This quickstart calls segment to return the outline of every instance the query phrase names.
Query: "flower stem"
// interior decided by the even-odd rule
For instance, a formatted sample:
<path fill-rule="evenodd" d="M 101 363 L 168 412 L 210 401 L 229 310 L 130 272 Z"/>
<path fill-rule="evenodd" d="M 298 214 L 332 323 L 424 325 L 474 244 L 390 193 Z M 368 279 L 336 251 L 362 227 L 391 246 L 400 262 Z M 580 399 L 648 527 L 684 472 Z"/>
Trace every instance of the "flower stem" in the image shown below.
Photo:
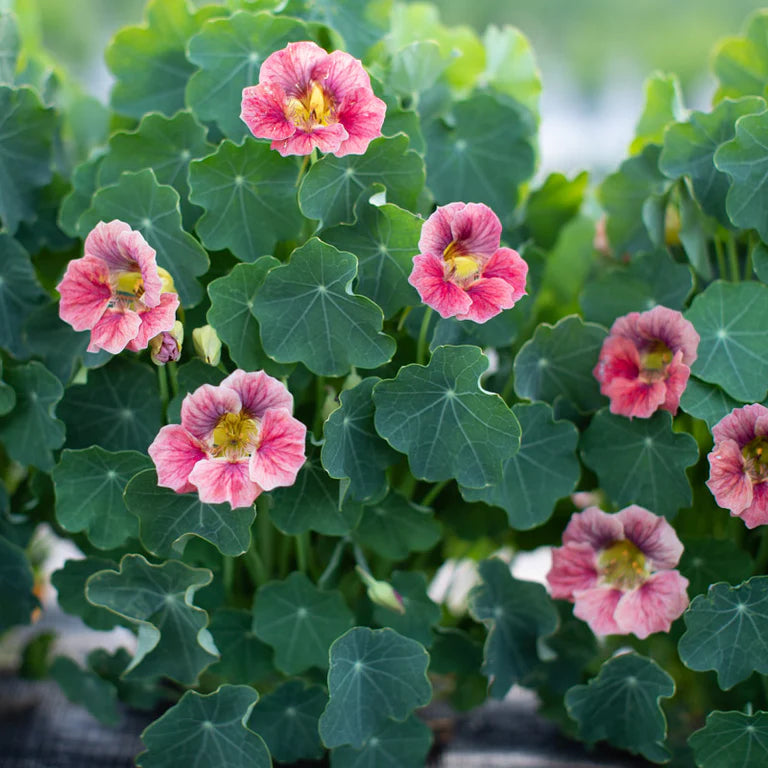
<path fill-rule="evenodd" d="M 753 571 L 753 575 L 760 575 L 764 574 L 768 565 L 768 531 L 762 531 L 760 542 L 754 563 Z"/>
<path fill-rule="evenodd" d="M 714 243 L 716 254 L 719 276 L 720 279 L 726 279 L 726 265 L 724 252 L 722 242 L 717 235 L 714 238 Z"/>
<path fill-rule="evenodd" d="M 161 404 L 161 410 L 163 422 L 166 422 L 166 415 L 169 398 L 168 381 L 164 365 L 158 365 L 157 369 L 158 385 Z"/>
<path fill-rule="evenodd" d="M 729 233 L 727 240 L 727 247 L 729 259 L 731 282 L 740 282 L 740 274 L 738 260 L 738 255 L 736 243 L 733 234 Z"/>
<path fill-rule="evenodd" d="M 322 439 L 323 417 L 323 412 L 325 401 L 325 380 L 323 376 L 317 376 L 315 383 L 316 384 L 315 393 L 316 400 L 315 405 L 315 411 L 313 425 L 313 432 L 316 438 Z"/>
<path fill-rule="evenodd" d="M 273 563 L 273 553 L 274 549 L 273 542 L 273 530 L 269 513 L 269 498 L 263 494 L 257 498 L 257 514 L 256 518 L 257 534 L 257 544 L 260 557 L 258 557 L 267 575 L 271 575 Z"/>
<path fill-rule="evenodd" d="M 317 581 L 318 588 L 323 589 L 333 576 L 339 566 L 344 549 L 349 542 L 349 538 L 345 537 L 339 540 L 332 553 L 327 566 Z"/>
<path fill-rule="evenodd" d="M 223 556 L 222 563 L 222 580 L 225 594 L 228 598 L 232 594 L 232 590 L 234 578 L 234 558 L 230 556 Z"/>
<path fill-rule="evenodd" d="M 447 479 L 434 485 L 427 493 L 419 504 L 426 507 L 430 506 L 433 502 L 446 486 L 449 482 Z"/>
<path fill-rule="evenodd" d="M 166 364 L 166 367 L 170 384 L 170 393 L 171 397 L 175 397 L 178 393 L 179 389 L 178 382 L 178 377 L 177 364 L 172 361 Z"/>
<path fill-rule="evenodd" d="M 420 365 L 424 365 L 426 360 L 427 342 L 427 336 L 432 314 L 432 308 L 426 306 L 420 329 L 417 345 L 417 353 L 416 362 Z"/>
<path fill-rule="evenodd" d="M 759 243 L 759 239 L 756 233 L 752 232 L 749 239 L 743 277 L 744 281 L 749 281 L 752 279 L 753 265 L 753 253 Z"/>
<path fill-rule="evenodd" d="M 244 562 L 253 582 L 254 587 L 258 588 L 268 581 L 268 573 L 257 551 L 252 545 L 244 556 Z"/>
<path fill-rule="evenodd" d="M 310 166 L 310 156 L 306 155 L 303 160 L 299 171 L 295 185 L 298 188 L 306 172 Z"/>
<path fill-rule="evenodd" d="M 308 569 L 308 532 L 304 532 L 295 536 L 296 544 L 297 567 L 300 572 L 306 574 Z"/>
<path fill-rule="evenodd" d="M 408 306 L 403 311 L 401 315 L 396 329 L 398 332 L 401 331 L 408 316 L 413 308 L 414 307 Z"/>

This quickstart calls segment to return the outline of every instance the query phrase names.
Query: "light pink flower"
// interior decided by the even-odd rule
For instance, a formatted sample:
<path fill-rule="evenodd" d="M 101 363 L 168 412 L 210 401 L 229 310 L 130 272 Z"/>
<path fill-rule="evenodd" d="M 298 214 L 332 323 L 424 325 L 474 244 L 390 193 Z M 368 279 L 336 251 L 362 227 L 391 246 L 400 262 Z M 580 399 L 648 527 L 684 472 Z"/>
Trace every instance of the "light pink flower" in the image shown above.
<path fill-rule="evenodd" d="M 156 251 L 146 243 L 140 232 L 132 230 L 128 224 L 117 219 L 107 223 L 99 222 L 86 238 L 83 257 L 69 262 L 64 276 L 57 288 L 61 298 L 59 308 L 60 317 L 77 331 L 90 330 L 92 335 L 87 351 L 94 352 L 103 349 L 115 355 L 126 348 L 135 351 L 146 348 L 151 338 L 173 327 L 179 302 L 170 274 L 156 265 Z"/>
<path fill-rule="evenodd" d="M 264 373 L 236 370 L 216 386 L 205 384 L 184 398 L 181 411 L 181 424 L 164 426 L 148 449 L 157 469 L 158 484 L 181 493 L 196 491 L 204 503 L 229 502 L 232 508 L 250 506 L 261 492 L 293 484 L 304 461 L 306 427 L 291 415 L 293 404 L 292 396 L 280 382 Z"/>
<path fill-rule="evenodd" d="M 598 362 L 592 373 L 600 383 L 601 393 L 610 398 L 610 413 L 632 417 L 648 418 L 660 408 L 676 415 L 681 396 L 687 384 L 692 363 L 696 360 L 700 337 L 690 322 L 683 318 L 680 312 L 661 306 L 642 313 L 633 312 L 619 318 L 613 323 L 609 336 L 604 340 Z"/>
<path fill-rule="evenodd" d="M 730 511 L 732 516 L 740 517 L 749 529 L 768 523 L 768 408 L 760 404 L 751 404 L 734 410 L 718 422 L 713 428 L 714 446 L 708 457 L 710 465 L 710 476 L 707 485 L 719 506 Z"/>
<path fill-rule="evenodd" d="M 243 88 L 241 117 L 255 137 L 272 139 L 271 147 L 283 155 L 308 155 L 315 148 L 339 157 L 349 154 L 364 154 L 371 140 L 380 136 L 386 108 L 385 103 L 373 95 L 369 77 L 360 61 L 343 51 L 328 53 L 313 42 L 306 41 L 292 43 L 270 55 L 261 66 L 258 85 Z"/>
<path fill-rule="evenodd" d="M 485 322 L 505 309 L 509 309 L 524 295 L 528 265 L 515 250 L 500 246 L 502 225 L 493 211 L 485 204 L 456 202 L 436 209 L 423 225 L 419 242 L 419 254 L 413 257 L 414 266 L 408 281 L 417 289 L 423 302 L 433 308 L 444 318 L 455 316 L 460 320 L 468 319 L 480 323 Z"/>
<path fill-rule="evenodd" d="M 665 519 L 633 504 L 615 514 L 608 514 L 594 506 L 573 515 L 563 535 L 563 546 L 552 551 L 552 568 L 546 576 L 553 598 L 574 602 L 574 615 L 587 622 L 595 634 L 633 634 L 642 639 L 655 632 L 669 631 L 672 622 L 680 616 L 688 605 L 687 580 L 675 568 L 684 549 L 672 527 Z"/>

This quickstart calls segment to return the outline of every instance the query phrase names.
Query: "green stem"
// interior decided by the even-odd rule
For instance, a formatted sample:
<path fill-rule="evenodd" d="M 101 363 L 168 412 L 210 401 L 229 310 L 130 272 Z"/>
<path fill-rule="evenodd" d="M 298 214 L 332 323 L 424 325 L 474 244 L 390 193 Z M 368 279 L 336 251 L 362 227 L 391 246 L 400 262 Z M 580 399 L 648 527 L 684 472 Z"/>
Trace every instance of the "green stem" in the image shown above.
<path fill-rule="evenodd" d="M 326 568 L 317 581 L 317 587 L 322 589 L 329 583 L 340 563 L 343 552 L 346 546 L 349 542 L 349 538 L 345 537 L 339 540 L 332 553 Z"/>
<path fill-rule="evenodd" d="M 315 405 L 315 411 L 313 425 L 313 433 L 317 439 L 321 439 L 324 419 L 323 414 L 326 393 L 325 390 L 325 380 L 323 376 L 316 376 L 315 396 L 316 400 Z"/>
<path fill-rule="evenodd" d="M 749 281 L 752 279 L 753 267 L 753 253 L 759 242 L 758 236 L 754 232 L 750 234 L 744 271 L 744 281 Z"/>
<path fill-rule="evenodd" d="M 438 483 L 431 488 L 424 497 L 420 503 L 421 506 L 429 507 L 450 481 L 447 480 Z"/>
<path fill-rule="evenodd" d="M 257 515 L 256 519 L 257 535 L 257 545 L 262 565 L 269 576 L 272 572 L 273 564 L 274 540 L 274 534 L 269 513 L 269 498 L 263 494 L 257 498 Z"/>
<path fill-rule="evenodd" d="M 761 534 L 761 538 L 753 569 L 753 575 L 760 575 L 764 574 L 768 565 L 768 531 L 763 531 Z"/>
<path fill-rule="evenodd" d="M 234 579 L 234 558 L 230 556 L 224 556 L 222 562 L 222 578 L 225 595 L 229 598 L 232 594 L 232 590 Z"/>
<path fill-rule="evenodd" d="M 727 241 L 727 247 L 729 259 L 731 282 L 740 282 L 740 274 L 738 260 L 738 253 L 735 238 L 730 232 Z"/>
<path fill-rule="evenodd" d="M 158 365 L 157 369 L 158 385 L 161 404 L 161 410 L 163 422 L 166 422 L 166 415 L 169 398 L 168 381 L 164 365 Z"/>
<path fill-rule="evenodd" d="M 515 379 L 514 374 L 514 368 L 510 373 L 510 374 L 506 381 L 501 393 L 501 396 L 504 401 L 508 403 L 513 394 L 514 390 L 514 383 Z"/>
<path fill-rule="evenodd" d="M 174 362 L 170 362 L 166 364 L 166 367 L 170 383 L 170 391 L 172 398 L 177 395 L 179 390 L 177 364 Z"/>
<path fill-rule="evenodd" d="M 295 185 L 298 188 L 306 172 L 310 166 L 310 156 L 306 155 L 303 160 L 299 171 Z"/>
<path fill-rule="evenodd" d="M 420 365 L 424 364 L 426 360 L 427 342 L 427 335 L 432 313 L 431 307 L 426 307 L 422 321 L 418 337 L 416 362 Z"/>
<path fill-rule="evenodd" d="M 726 265 L 724 252 L 722 242 L 718 236 L 714 236 L 714 243 L 716 254 L 719 276 L 720 279 L 726 279 Z"/>
<path fill-rule="evenodd" d="M 353 546 L 353 552 L 356 563 L 363 571 L 370 574 L 371 572 L 368 562 L 362 550 L 359 545 L 355 543 Z"/>
<path fill-rule="evenodd" d="M 269 577 L 266 569 L 258 553 L 252 545 L 243 557 L 245 565 L 250 575 L 254 585 L 257 588 L 267 582 Z"/>
<path fill-rule="evenodd" d="M 412 306 L 407 306 L 403 311 L 400 317 L 396 330 L 399 332 L 401 331 L 408 316 L 413 308 Z"/>
<path fill-rule="evenodd" d="M 308 531 L 295 536 L 296 544 L 297 567 L 300 572 L 306 574 L 308 569 Z"/>

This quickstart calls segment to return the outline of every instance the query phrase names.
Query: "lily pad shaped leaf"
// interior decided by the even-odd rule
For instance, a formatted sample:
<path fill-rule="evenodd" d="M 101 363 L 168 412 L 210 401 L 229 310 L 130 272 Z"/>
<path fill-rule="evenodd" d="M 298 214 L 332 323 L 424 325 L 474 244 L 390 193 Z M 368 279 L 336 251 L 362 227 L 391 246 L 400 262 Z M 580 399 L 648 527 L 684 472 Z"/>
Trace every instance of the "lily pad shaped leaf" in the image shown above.
<path fill-rule="evenodd" d="M 103 679 L 93 672 L 82 668 L 70 658 L 60 656 L 53 660 L 50 670 L 50 675 L 59 685 L 66 696 L 72 703 L 82 706 L 101 723 L 108 726 L 116 726 L 120 719 L 120 714 L 117 704 L 117 691 L 115 686 Z"/>
<path fill-rule="evenodd" d="M 680 508 L 690 506 L 692 498 L 691 488 L 684 469 L 698 461 L 698 448 L 696 442 L 688 433 L 672 432 L 672 416 L 667 411 L 658 411 L 648 419 L 630 419 L 609 413 L 606 408 L 597 413 L 582 437 L 581 449 L 584 462 L 597 473 L 600 485 L 618 507 L 637 504 L 671 519 L 675 517 Z"/>
<path fill-rule="evenodd" d="M 282 582 L 269 582 L 259 589 L 254 600 L 253 613 L 253 629 L 257 636 L 275 649 L 275 666 L 286 675 L 297 674 L 311 667 L 328 668 L 328 649 L 336 638 L 350 628 L 353 622 L 353 617 L 340 592 L 333 590 L 319 590 L 303 573 L 295 572 Z"/>
<path fill-rule="evenodd" d="M 244 11 L 238 11 L 228 18 L 209 20 L 189 41 L 187 58 L 200 69 L 191 76 L 186 88 L 186 102 L 201 121 L 216 122 L 225 136 L 238 142 L 248 134 L 248 128 L 239 117 L 243 88 L 258 83 L 260 66 L 271 53 L 283 49 L 290 42 L 311 39 L 306 25 L 295 19 L 277 16 L 264 12 L 255 14 Z"/>
<path fill-rule="evenodd" d="M 104 550 L 113 549 L 123 545 L 127 540 L 138 536 L 138 519 L 129 512 L 123 500 L 123 492 L 128 481 L 139 472 L 152 466 L 151 461 L 143 454 L 133 451 L 109 452 L 97 446 L 83 450 L 64 450 L 53 472 L 56 497 L 56 519 L 64 529 L 70 532 L 84 531 L 93 545 Z"/>
<path fill-rule="evenodd" d="M 380 331 L 384 322 L 381 310 L 371 300 L 351 293 L 351 285 L 356 275 L 357 260 L 354 255 L 339 250 L 313 237 L 291 254 L 290 263 L 270 270 L 256 296 L 252 311 L 259 322 L 263 347 L 267 354 L 279 363 L 302 362 L 313 372 L 322 376 L 343 376 L 354 366 L 365 369 L 375 368 L 389 361 L 396 350 L 395 340 Z"/>
<path fill-rule="evenodd" d="M 576 453 L 579 432 L 570 421 L 555 421 L 553 409 L 546 402 L 514 405 L 512 411 L 520 423 L 522 434 L 520 450 L 503 464 L 501 482 L 482 489 L 460 489 L 464 499 L 471 502 L 482 501 L 506 510 L 511 528 L 518 530 L 528 530 L 544 523 L 552 514 L 556 501 L 572 492 L 580 476 L 580 469 Z"/>
<path fill-rule="evenodd" d="M 194 691 L 187 691 L 179 701 L 142 733 L 142 739 L 147 749 L 136 758 L 136 764 L 142 768 L 169 768 L 183 765 L 222 766 L 222 756 L 226 755 L 226 768 L 271 768 L 271 758 L 263 739 L 246 725 L 259 696 L 255 689 L 244 685 L 222 685 L 213 693 L 202 695 Z"/>
<path fill-rule="evenodd" d="M 632 652 L 613 657 L 603 664 L 598 675 L 586 685 L 577 685 L 567 692 L 565 702 L 569 715 L 577 722 L 581 738 L 590 743 L 605 739 L 616 747 L 640 754 L 654 762 L 667 762 L 671 755 L 663 744 L 667 733 L 666 719 L 659 703 L 660 698 L 670 698 L 675 692 L 674 680 L 652 660 Z"/>
<path fill-rule="evenodd" d="M 34 579 L 31 567 L 24 550 L 4 537 L 0 535 L 0 632 L 19 624 L 30 624 L 32 611 L 40 605 L 33 592 Z"/>
<path fill-rule="evenodd" d="M 392 57 L 388 83 L 391 89 L 400 96 L 412 97 L 432 87 L 450 62 L 441 53 L 439 45 L 434 40 L 424 40 L 411 43 L 394 53 Z"/>
<path fill-rule="evenodd" d="M 479 386 L 479 379 L 488 366 L 488 361 L 479 348 L 470 346 L 445 346 L 436 348 L 427 366 L 413 364 L 401 368 L 395 379 L 381 381 L 373 390 L 376 430 L 397 450 L 408 455 L 411 470 L 417 478 L 433 482 L 456 478 L 460 484 L 470 488 L 480 488 L 500 481 L 502 463 L 516 453 L 520 444 L 520 426 L 515 416 L 498 395 L 486 392 Z"/>
<path fill-rule="evenodd" d="M 148 469 L 139 473 L 126 485 L 124 498 L 127 508 L 139 519 L 141 540 L 148 551 L 160 557 L 180 556 L 191 536 L 196 536 L 210 542 L 225 556 L 239 556 L 247 550 L 250 544 L 250 527 L 256 515 L 254 506 L 231 509 L 229 504 L 209 504 L 201 502 L 197 493 L 178 494 L 171 489 L 158 486 L 155 469 Z"/>
<path fill-rule="evenodd" d="M 157 251 L 157 264 L 170 272 L 182 303 L 186 307 L 196 305 L 202 297 L 202 288 L 195 278 L 208 270 L 209 262 L 208 255 L 196 240 L 182 228 L 178 192 L 171 186 L 159 184 L 153 170 L 147 168 L 136 173 L 123 173 L 116 184 L 99 189 L 92 199 L 91 206 L 78 220 L 78 232 L 84 237 L 101 221 L 120 219 L 141 232 L 148 244 Z"/>
<path fill-rule="evenodd" d="M 558 396 L 570 401 L 581 413 L 597 410 L 606 400 L 600 393 L 598 383 L 592 373 L 607 332 L 604 328 L 594 323 L 585 323 L 576 315 L 563 318 L 554 326 L 544 323 L 539 325 L 531 339 L 526 342 L 517 354 L 514 364 L 515 390 L 520 397 L 532 400 L 544 400 L 552 405 Z"/>
<path fill-rule="evenodd" d="M 719 687 L 726 691 L 755 671 L 764 674 L 768 673 L 768 576 L 756 576 L 736 587 L 721 582 L 711 586 L 706 595 L 697 595 L 684 615 L 686 631 L 679 641 L 678 650 L 681 659 L 686 666 L 697 671 L 716 670 Z"/>
<path fill-rule="evenodd" d="M 248 137 L 240 146 L 228 140 L 221 143 L 215 153 L 191 163 L 189 177 L 191 202 L 202 207 L 206 211 L 196 225 L 196 230 L 206 248 L 214 250 L 229 249 L 239 260 L 251 262 L 266 253 L 271 252 L 278 240 L 294 238 L 303 221 L 296 198 L 296 184 L 298 168 L 294 158 L 283 158 L 266 144 Z"/>
<path fill-rule="evenodd" d="M 768 48 L 766 41 L 768 26 L 768 13 L 757 11 L 748 21 L 744 36 L 728 38 L 721 43 L 713 59 L 713 70 L 721 84 L 715 95 L 715 102 L 725 97 L 735 98 L 746 95 L 764 96 L 768 87 Z"/>
<path fill-rule="evenodd" d="M 663 144 L 665 128 L 671 124 L 684 119 L 686 113 L 683 104 L 680 82 L 676 76 L 655 71 L 644 83 L 645 101 L 643 112 L 638 121 L 635 128 L 635 136 L 630 146 L 630 154 L 637 154 L 646 146 L 650 144 Z"/>
<path fill-rule="evenodd" d="M 328 696 L 324 688 L 318 685 L 305 686 L 301 680 L 289 680 L 262 698 L 254 707 L 247 725 L 262 737 L 267 745 L 271 755 L 282 763 L 292 764 L 300 760 L 319 760 L 323 755 L 324 750 L 318 732 L 318 720 L 328 701 Z"/>
<path fill-rule="evenodd" d="M 698 357 L 691 367 L 691 372 L 700 379 L 718 385 L 734 398 L 742 402 L 758 402 L 765 398 L 768 387 L 768 287 L 757 282 L 729 283 L 717 280 L 695 298 L 685 316 L 694 326 L 701 338 L 698 350 Z"/>
<path fill-rule="evenodd" d="M 218 659 L 218 652 L 208 629 L 208 614 L 193 604 L 195 591 L 211 583 L 213 576 L 211 570 L 190 567 L 179 561 L 169 560 L 160 565 L 153 565 L 140 555 L 125 555 L 121 561 L 119 571 L 107 570 L 95 573 L 87 580 L 86 597 L 93 604 L 107 608 L 132 622 L 138 629 L 138 642 L 134 657 L 124 674 L 124 678 L 133 680 L 162 676 L 168 677 L 184 685 L 195 685 L 200 672 Z"/>
<path fill-rule="evenodd" d="M 218 676 L 229 682 L 236 681 L 248 683 L 255 683 L 275 673 L 272 662 L 273 652 L 269 646 L 258 639 L 252 629 L 251 611 L 227 608 L 222 608 L 212 614 L 209 628 L 221 656 L 220 660 L 210 667 L 207 672 Z"/>
<path fill-rule="evenodd" d="M 478 568 L 483 583 L 471 590 L 469 598 L 470 611 L 477 620 L 485 622 L 490 628 L 485 645 L 482 671 L 490 680 L 490 693 L 495 698 L 502 699 L 513 684 L 524 681 L 539 662 L 538 645 L 540 639 L 552 634 L 558 626 L 558 616 L 553 602 L 542 585 L 513 579 L 508 564 L 497 558 L 481 561 Z"/>
<path fill-rule="evenodd" d="M 324 227 L 355 222 L 355 205 L 365 191 L 373 195 L 374 185 L 386 188 L 386 201 L 408 209 L 414 209 L 424 185 L 425 179 L 424 162 L 420 155 L 409 149 L 409 138 L 403 134 L 388 138 L 379 138 L 372 141 L 364 155 L 347 155 L 341 158 L 328 154 L 312 166 L 303 179 L 299 191 L 299 204 L 304 215 L 311 219 L 321 219 Z"/>
<path fill-rule="evenodd" d="M 710 429 L 725 416 L 735 408 L 739 407 L 743 404 L 733 398 L 719 387 L 702 381 L 693 376 L 691 376 L 681 397 L 680 404 L 681 409 L 687 413 L 706 422 Z"/>
<path fill-rule="evenodd" d="M 693 750 L 697 765 L 701 768 L 760 768 L 768 763 L 768 712 L 757 712 L 750 715 L 735 711 L 724 712 L 715 711 L 708 714 L 705 727 L 695 732 L 689 737 L 688 742 Z"/>
<path fill-rule="evenodd" d="M 706 592 L 713 583 L 723 581 L 735 584 L 740 583 L 751 575 L 754 564 L 751 557 L 731 539 L 701 539 L 684 539 L 684 550 L 680 560 L 679 570 L 689 580 L 688 593 L 691 597 Z"/>
<path fill-rule="evenodd" d="M 432 689 L 426 674 L 429 656 L 419 643 L 388 628 L 375 630 L 364 627 L 354 627 L 335 641 L 330 650 L 330 667 L 328 675 L 329 702 L 320 719 L 319 729 L 322 740 L 327 747 L 332 748 L 348 744 L 359 750 L 391 719 L 403 722 L 416 708 L 428 704 L 432 695 Z"/>
<path fill-rule="evenodd" d="M 340 407 L 331 414 L 324 426 L 324 442 L 321 455 L 323 465 L 330 476 L 338 479 L 349 478 L 349 492 L 354 500 L 363 501 L 379 498 L 387 492 L 386 468 L 397 462 L 399 456 L 377 433 L 374 424 L 374 404 L 371 396 L 373 388 L 381 380 L 376 377 L 368 377 L 352 389 L 343 391 L 340 396 Z"/>

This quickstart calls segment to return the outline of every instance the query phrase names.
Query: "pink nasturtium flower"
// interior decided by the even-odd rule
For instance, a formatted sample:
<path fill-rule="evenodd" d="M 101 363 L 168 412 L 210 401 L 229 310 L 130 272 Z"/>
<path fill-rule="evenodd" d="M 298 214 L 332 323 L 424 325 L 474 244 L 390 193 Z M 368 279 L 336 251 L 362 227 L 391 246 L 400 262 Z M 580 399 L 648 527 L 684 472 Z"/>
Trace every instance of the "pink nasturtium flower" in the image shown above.
<path fill-rule="evenodd" d="M 205 384 L 186 396 L 182 404 L 180 425 L 164 425 L 148 450 L 157 470 L 158 484 L 181 493 L 197 491 L 201 500 L 206 503 L 228 502 L 232 508 L 250 506 L 261 492 L 293 484 L 304 461 L 306 426 L 292 416 L 293 398 L 282 383 L 263 372 L 247 372 L 238 369 L 216 386 Z"/>
<path fill-rule="evenodd" d="M 152 338 L 173 328 L 179 300 L 173 289 L 173 279 L 167 271 L 157 266 L 155 250 L 147 244 L 142 235 L 120 220 L 98 223 L 86 238 L 83 257 L 70 261 L 57 289 L 61 297 L 59 308 L 60 317 L 77 331 L 91 330 L 88 352 L 94 352 L 103 349 L 115 355 L 126 348 L 133 351 L 144 349 Z"/>
<path fill-rule="evenodd" d="M 739 516 L 749 529 L 768 523 L 768 408 L 760 404 L 751 404 L 734 410 L 718 422 L 713 428 L 714 446 L 708 457 L 710 465 L 710 475 L 707 485 L 719 506 L 730 511 L 732 516 Z"/>
<path fill-rule="evenodd" d="M 385 103 L 373 94 L 369 78 L 360 61 L 343 51 L 328 53 L 313 42 L 305 41 L 288 44 L 285 48 L 270 55 L 261 65 L 258 85 L 246 87 L 242 94 L 241 117 L 255 137 L 272 139 L 271 147 L 284 156 L 310 154 L 314 148 L 339 157 L 350 154 L 364 154 L 371 140 L 380 136 L 386 109 Z"/>
<path fill-rule="evenodd" d="M 468 319 L 482 324 L 505 309 L 511 308 L 525 293 L 528 265 L 515 250 L 500 246 L 502 226 L 494 212 L 485 204 L 456 202 L 438 208 L 424 223 L 418 245 L 420 253 L 414 257 L 409 283 L 416 288 L 423 302 L 435 310 L 444 318 L 455 316 L 460 320 Z"/>
<path fill-rule="evenodd" d="M 610 412 L 616 414 L 631 417 L 649 418 L 659 408 L 675 414 L 690 374 L 690 367 L 696 359 L 700 337 L 690 322 L 683 318 L 680 312 L 661 306 L 642 313 L 632 312 L 617 319 L 612 325 L 609 336 L 604 340 L 598 362 L 592 372 L 600 384 L 601 393 L 610 398 Z"/>
<path fill-rule="evenodd" d="M 671 525 L 664 519 L 639 506 L 632 505 L 615 514 L 608 514 L 594 506 L 573 515 L 563 534 L 563 547 L 553 549 L 552 568 L 546 576 L 553 598 L 574 602 L 574 615 L 587 622 L 595 635 L 633 634 L 642 639 L 655 632 L 669 631 L 672 622 L 680 616 L 688 605 L 687 580 L 675 568 L 684 549 Z"/>

